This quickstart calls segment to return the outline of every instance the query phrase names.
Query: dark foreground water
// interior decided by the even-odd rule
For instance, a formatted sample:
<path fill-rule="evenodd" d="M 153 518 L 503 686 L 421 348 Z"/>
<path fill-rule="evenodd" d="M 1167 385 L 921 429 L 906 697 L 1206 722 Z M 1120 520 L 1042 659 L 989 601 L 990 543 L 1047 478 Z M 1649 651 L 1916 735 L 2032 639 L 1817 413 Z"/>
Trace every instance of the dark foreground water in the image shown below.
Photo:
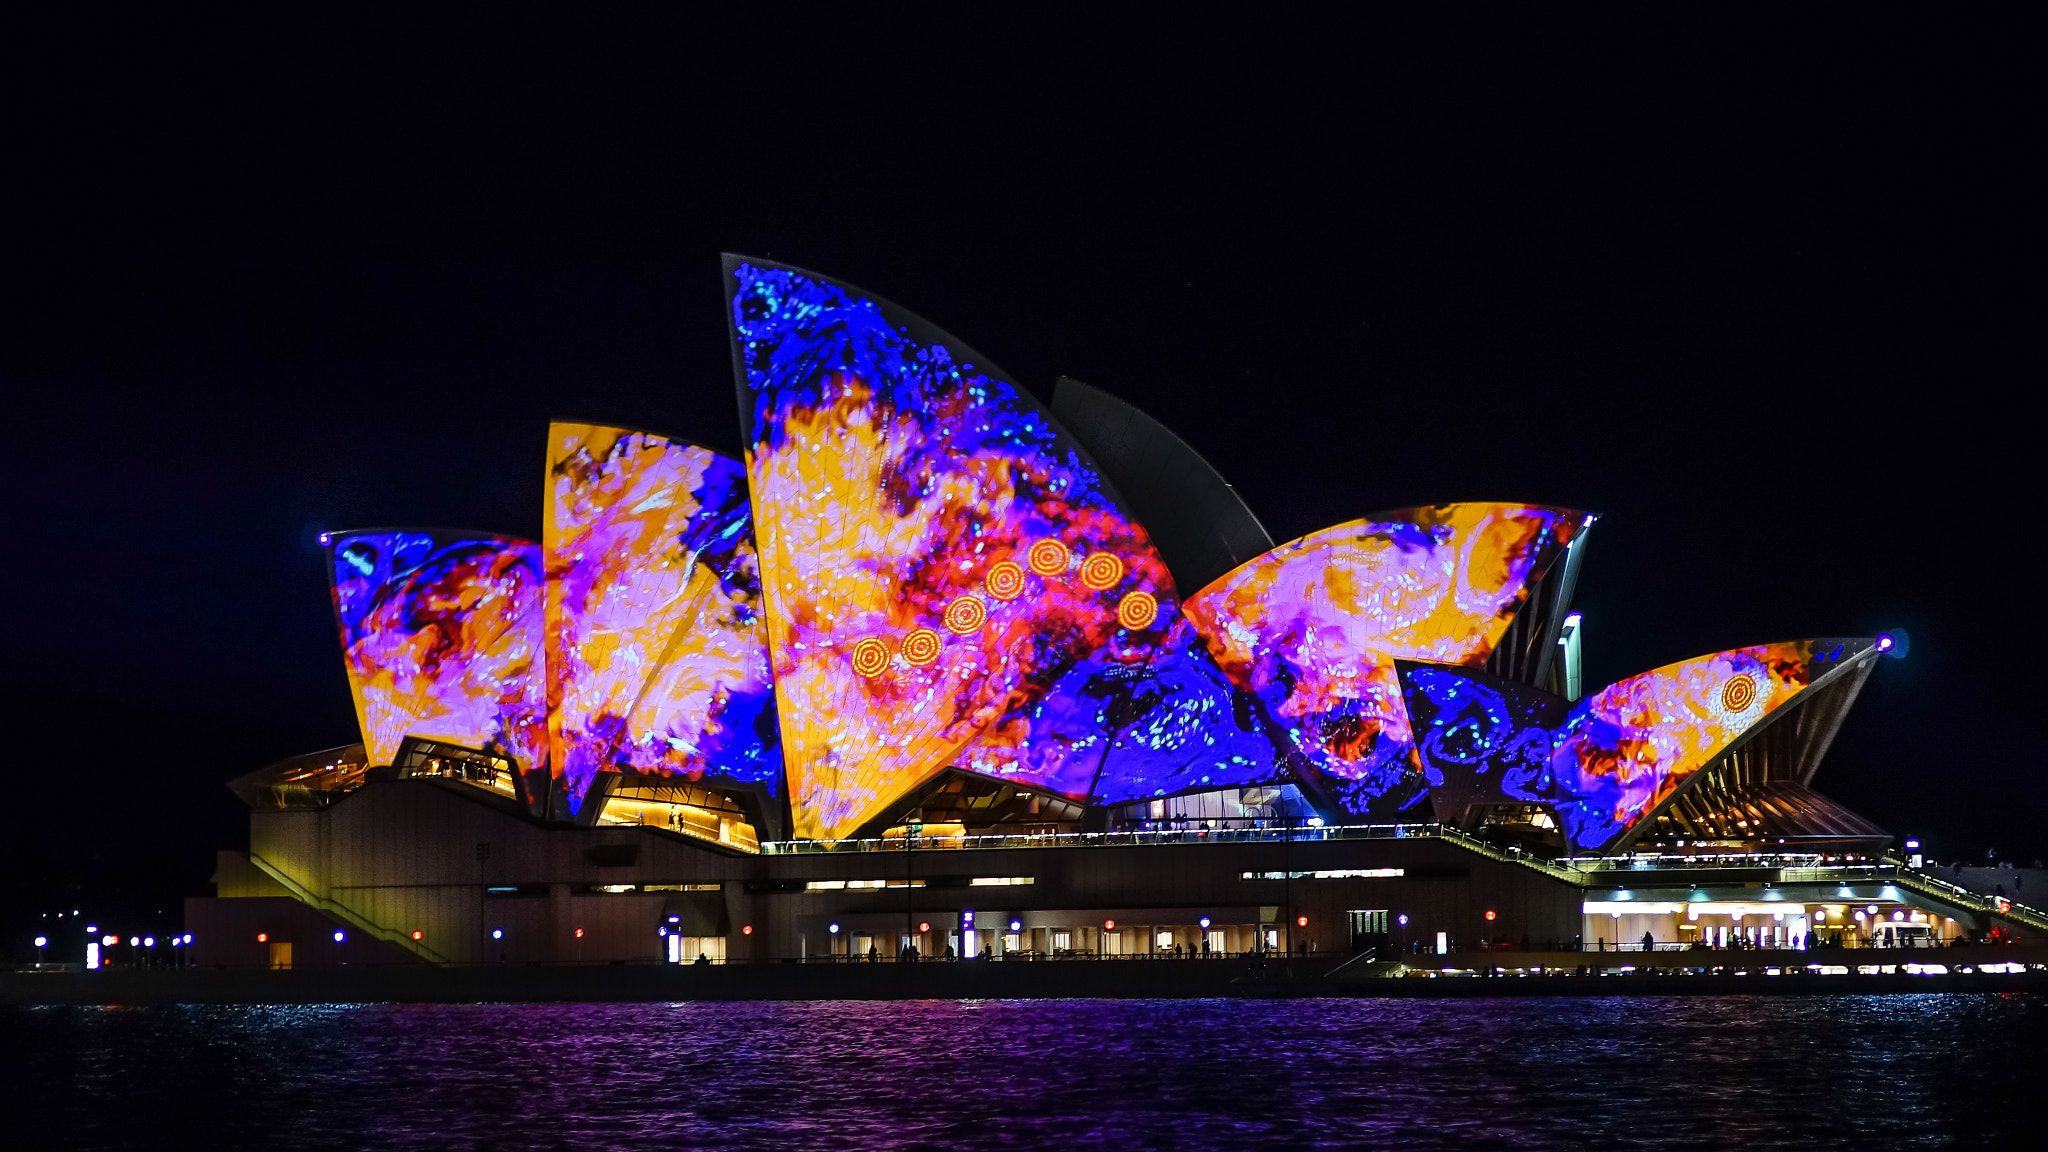
<path fill-rule="evenodd" d="M 23 1150 L 159 1147 L 309 1149 L 1284 1147 L 1869 1149 L 2040 1146 L 2047 1138 L 2048 1000 L 2018 994 L 1857 997 L 1243 1001 L 1022 1001 L 597 1005 L 222 1007 L 0 1010 L 0 1143 Z"/>

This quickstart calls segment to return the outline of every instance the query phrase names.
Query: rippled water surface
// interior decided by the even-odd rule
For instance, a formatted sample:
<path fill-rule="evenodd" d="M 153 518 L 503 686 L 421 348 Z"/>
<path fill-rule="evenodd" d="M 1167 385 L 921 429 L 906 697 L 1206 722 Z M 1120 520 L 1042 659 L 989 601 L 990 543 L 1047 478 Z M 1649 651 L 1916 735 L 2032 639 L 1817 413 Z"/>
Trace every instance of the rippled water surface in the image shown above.
<path fill-rule="evenodd" d="M 295 1149 L 1286 1147 L 1868 1149 L 2037 1145 L 2048 1016 L 2041 999 L 2013 994 L 1866 997 L 1245 1001 L 1047 1001 L 578 1005 L 64 1008 L 0 1011 L 0 1067 L 8 1145 L 22 1149 L 175 1147 Z"/>

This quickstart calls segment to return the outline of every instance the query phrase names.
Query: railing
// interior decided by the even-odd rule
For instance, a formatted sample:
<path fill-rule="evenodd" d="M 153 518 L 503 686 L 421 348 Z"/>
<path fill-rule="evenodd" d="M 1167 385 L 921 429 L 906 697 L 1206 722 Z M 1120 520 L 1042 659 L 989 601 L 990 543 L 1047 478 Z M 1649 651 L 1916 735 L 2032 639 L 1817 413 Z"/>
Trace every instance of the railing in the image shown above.
<path fill-rule="evenodd" d="M 1442 838 L 1443 827 L 1430 822 L 1363 825 L 1311 825 L 1307 824 L 1068 833 L 1041 833 L 955 836 L 920 835 L 911 837 L 911 848 L 919 851 L 1078 847 L 1109 847 L 1146 845 L 1428 838 Z M 771 841 L 759 845 L 763 855 L 791 855 L 905 852 L 904 836 L 859 839 Z"/>
<path fill-rule="evenodd" d="M 402 931 L 377 925 L 352 908 L 312 892 L 280 869 L 252 851 L 248 857 L 254 865 L 282 886 L 297 900 L 343 920 L 355 928 L 382 940 L 399 945 L 434 963 L 447 964 L 448 959 L 421 941 L 415 940 Z"/>
<path fill-rule="evenodd" d="M 1752 854 L 1719 853 L 1715 854 L 1689 854 L 1635 855 L 1611 857 L 1566 857 L 1562 862 L 1586 873 L 1699 869 L 1826 867 L 1830 856 L 1814 853 L 1766 853 Z"/>
<path fill-rule="evenodd" d="M 1440 839 L 1497 861 L 1523 866 L 1582 887 L 1590 882 L 1584 871 L 1567 862 L 1548 860 L 1515 848 L 1500 848 L 1453 826 L 1419 822 L 1357 825 L 1279 824 L 1077 833 L 1048 833 L 911 837 L 910 849 L 924 851 L 1126 846 L 1404 839 Z M 904 836 L 857 839 L 770 841 L 759 844 L 763 855 L 805 855 L 862 853 L 900 853 L 906 851 Z"/>
<path fill-rule="evenodd" d="M 1432 825 L 1438 837 L 1456 844 L 1465 849 L 1498 861 L 1523 866 L 1579 886 L 1591 884 L 1590 878 L 1568 860 L 1551 860 L 1514 848 L 1503 849 L 1453 826 L 1445 825 Z"/>
<path fill-rule="evenodd" d="M 2004 897 L 1987 895 L 1905 868 L 1894 867 L 1893 882 L 1927 895 L 1945 899 L 1988 913 L 2003 916 L 2038 931 L 2048 932 L 2048 914 Z"/>
<path fill-rule="evenodd" d="M 1897 859 L 1836 858 L 1817 853 L 1769 853 L 1765 854 L 1716 854 L 1570 858 L 1560 862 L 1588 880 L 1612 883 L 1616 873 L 1748 868 L 1776 870 L 1776 883 L 1878 883 L 1891 884 L 1974 911 L 2001 916 L 2048 934 L 2048 913 L 2001 896 L 1988 895 L 1948 881 L 1940 880 Z"/>

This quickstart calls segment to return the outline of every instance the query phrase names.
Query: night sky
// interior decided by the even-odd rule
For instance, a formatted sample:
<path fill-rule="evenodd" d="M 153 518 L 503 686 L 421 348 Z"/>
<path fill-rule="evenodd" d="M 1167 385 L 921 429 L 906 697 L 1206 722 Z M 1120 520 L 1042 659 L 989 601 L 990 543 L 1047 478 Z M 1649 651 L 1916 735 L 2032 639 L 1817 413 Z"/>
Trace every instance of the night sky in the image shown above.
<path fill-rule="evenodd" d="M 1737 644 L 1906 628 L 1912 654 L 1879 667 L 1815 784 L 1943 859 L 2048 857 L 2035 614 L 2042 599 L 2037 404 L 2042 261 L 2039 90 L 2015 28 L 1932 21 L 1853 27 L 1380 28 L 1038 24 L 914 31 L 863 23 L 568 27 L 496 13 L 458 26 L 97 24 L 7 30 L 1 378 L 8 399 L 6 699 L 11 711 L 10 917 L 74 898 L 161 908 L 205 888 L 214 849 L 246 845 L 246 816 L 222 782 L 278 757 L 358 740 L 314 536 L 323 529 L 427 523 L 539 535 L 546 422 L 570 416 L 662 430 L 737 455 L 738 434 L 717 254 L 752 253 L 810 267 L 885 295 L 960 336 L 1042 397 L 1063 373 L 1115 392 L 1172 426 L 1235 483 L 1278 541 L 1380 509 L 1477 498 L 1555 503 L 1600 512 L 1580 588 L 1589 686 Z"/>

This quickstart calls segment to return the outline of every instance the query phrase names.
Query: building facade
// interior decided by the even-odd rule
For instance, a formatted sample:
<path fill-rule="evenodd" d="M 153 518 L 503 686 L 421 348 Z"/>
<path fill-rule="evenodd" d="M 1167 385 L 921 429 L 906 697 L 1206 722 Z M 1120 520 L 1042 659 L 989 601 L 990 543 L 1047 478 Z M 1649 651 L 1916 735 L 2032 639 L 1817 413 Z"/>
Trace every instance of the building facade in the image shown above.
<path fill-rule="evenodd" d="M 294 758 L 233 783 L 252 811 L 251 852 L 224 855 L 217 897 L 191 906 L 202 962 L 327 962 L 473 963 L 1236 954 L 1275 950 L 1412 955 L 1463 944 L 1583 943 L 1589 935 L 1587 862 L 1637 854 L 1791 853 L 1844 861 L 1882 852 L 1889 835 L 1813 790 L 1814 772 L 1890 637 L 1775 642 L 1690 658 L 1583 693 L 1571 596 L 1595 516 L 1537 502 L 1475 502 L 1376 512 L 1277 546 L 1228 483 L 1165 426 L 1102 391 L 1062 379 L 1049 410 L 969 347 L 888 301 L 802 269 L 730 256 L 724 266 L 745 457 L 738 461 L 647 431 L 561 422 L 548 428 L 543 539 L 437 529 L 374 529 L 322 537 L 362 744 Z"/>

